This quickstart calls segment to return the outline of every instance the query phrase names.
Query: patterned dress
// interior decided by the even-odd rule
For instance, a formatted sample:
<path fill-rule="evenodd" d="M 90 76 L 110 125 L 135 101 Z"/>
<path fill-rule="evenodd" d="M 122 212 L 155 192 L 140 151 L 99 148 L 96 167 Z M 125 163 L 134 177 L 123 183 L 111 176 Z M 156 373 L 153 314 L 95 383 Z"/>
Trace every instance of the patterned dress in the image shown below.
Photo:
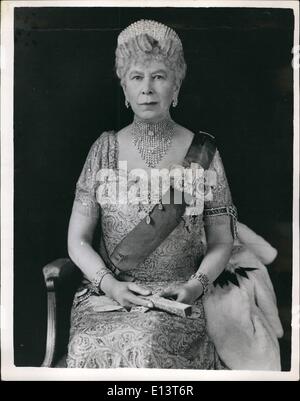
<path fill-rule="evenodd" d="M 207 333 L 203 304 L 201 299 L 194 304 L 191 316 L 184 318 L 159 310 L 144 311 L 134 307 L 129 311 L 119 306 L 107 296 L 94 294 L 87 279 L 84 279 L 75 296 L 71 316 L 71 327 L 68 351 L 67 366 L 77 368 L 114 368 L 121 367 L 144 368 L 209 369 L 224 369 L 223 365 L 217 354 L 215 347 Z M 137 283 L 149 287 L 155 293 L 167 287 L 185 282 L 198 269 L 205 252 L 204 226 L 211 224 L 228 224 L 228 216 L 215 214 L 210 215 L 209 211 L 221 207 L 233 205 L 221 159 L 218 150 L 209 168 L 217 173 L 217 181 L 213 189 L 213 200 L 205 202 L 204 213 L 192 217 L 186 212 L 178 226 L 138 268 L 129 272 Z M 101 232 L 108 254 L 111 254 L 115 247 L 147 214 L 148 210 L 137 204 L 102 204 L 97 194 L 99 183 L 99 170 L 107 168 L 119 172 L 117 135 L 113 132 L 104 132 L 92 146 L 77 184 L 73 210 L 84 215 L 100 219 Z M 107 186 L 113 184 L 107 180 Z"/>

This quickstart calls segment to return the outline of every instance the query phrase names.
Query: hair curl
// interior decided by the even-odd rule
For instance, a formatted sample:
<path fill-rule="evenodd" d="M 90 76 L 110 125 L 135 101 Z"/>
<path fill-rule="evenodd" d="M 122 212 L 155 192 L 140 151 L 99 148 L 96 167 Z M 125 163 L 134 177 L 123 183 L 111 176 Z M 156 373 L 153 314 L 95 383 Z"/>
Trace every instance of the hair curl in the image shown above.
<path fill-rule="evenodd" d="M 168 39 L 160 41 L 159 42 L 151 36 L 147 34 L 141 34 L 118 46 L 115 53 L 115 63 L 116 73 L 123 85 L 125 77 L 130 65 L 134 62 L 139 62 L 146 63 L 152 60 L 162 61 L 168 68 L 174 71 L 175 75 L 175 83 L 179 88 L 186 74 L 186 63 L 184 59 L 183 51 L 172 39 Z"/>

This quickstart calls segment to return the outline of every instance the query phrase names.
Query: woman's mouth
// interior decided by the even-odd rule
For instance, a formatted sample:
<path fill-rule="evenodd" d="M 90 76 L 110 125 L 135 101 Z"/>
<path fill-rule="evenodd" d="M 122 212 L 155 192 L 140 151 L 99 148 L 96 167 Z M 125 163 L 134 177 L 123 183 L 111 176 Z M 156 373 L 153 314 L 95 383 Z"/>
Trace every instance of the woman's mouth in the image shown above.
<path fill-rule="evenodd" d="M 143 102 L 145 103 L 140 103 L 141 106 L 153 106 L 157 104 L 159 102 Z"/>

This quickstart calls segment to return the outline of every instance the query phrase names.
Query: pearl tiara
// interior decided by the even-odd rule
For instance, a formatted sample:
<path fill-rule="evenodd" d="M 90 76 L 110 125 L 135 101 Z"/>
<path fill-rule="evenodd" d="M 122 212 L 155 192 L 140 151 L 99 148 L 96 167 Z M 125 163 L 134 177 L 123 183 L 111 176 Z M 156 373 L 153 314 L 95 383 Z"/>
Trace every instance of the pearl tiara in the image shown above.
<path fill-rule="evenodd" d="M 179 37 L 175 31 L 167 26 L 163 24 L 153 20 L 147 20 L 143 19 L 133 23 L 126 28 L 119 34 L 118 39 L 118 45 L 121 45 L 127 42 L 131 39 L 141 34 L 147 34 L 152 37 L 159 42 L 163 40 L 170 39 L 177 43 L 182 50 L 182 43 Z"/>

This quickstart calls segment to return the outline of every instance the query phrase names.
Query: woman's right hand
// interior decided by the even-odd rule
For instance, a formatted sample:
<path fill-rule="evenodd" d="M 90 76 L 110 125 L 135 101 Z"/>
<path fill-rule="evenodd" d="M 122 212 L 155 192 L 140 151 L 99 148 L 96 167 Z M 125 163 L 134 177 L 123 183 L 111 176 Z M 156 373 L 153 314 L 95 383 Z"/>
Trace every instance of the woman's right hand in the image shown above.
<path fill-rule="evenodd" d="M 142 287 L 133 282 L 125 282 L 114 280 L 116 281 L 111 288 L 109 295 L 121 305 L 125 307 L 131 307 L 137 305 L 143 306 L 149 308 L 153 308 L 153 303 L 148 300 L 143 298 L 142 296 L 147 296 L 151 294 L 151 290 Z"/>

